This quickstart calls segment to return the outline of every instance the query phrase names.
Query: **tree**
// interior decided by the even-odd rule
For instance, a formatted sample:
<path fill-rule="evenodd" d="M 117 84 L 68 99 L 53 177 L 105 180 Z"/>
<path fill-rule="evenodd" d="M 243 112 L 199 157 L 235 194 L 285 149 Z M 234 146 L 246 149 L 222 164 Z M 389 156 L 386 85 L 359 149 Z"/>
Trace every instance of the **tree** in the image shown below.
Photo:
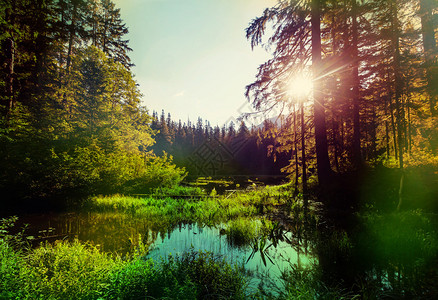
<path fill-rule="evenodd" d="M 320 21 L 321 17 L 320 6 L 320 0 L 312 0 L 311 9 L 312 41 L 312 65 L 313 81 L 314 85 L 313 89 L 314 107 L 315 144 L 317 157 L 318 179 L 321 186 L 327 183 L 331 172 L 330 162 L 328 154 L 327 137 L 325 119 L 324 97 L 322 93 L 322 77 L 323 79 L 321 60 L 321 40 Z"/>
<path fill-rule="evenodd" d="M 266 9 L 262 17 L 255 19 L 246 30 L 247 38 L 251 39 L 251 46 L 261 45 L 263 32 L 265 31 L 268 21 L 273 21 L 277 29 L 267 43 L 276 46 L 271 60 L 260 66 L 256 81 L 247 86 L 246 96 L 252 99 L 255 108 L 261 110 L 265 106 L 268 110 L 277 104 L 283 107 L 287 106 L 284 87 L 289 78 L 298 73 L 311 61 L 313 74 L 314 123 L 319 184 L 323 185 L 327 182 L 331 172 L 330 161 L 328 153 L 326 122 L 323 89 L 324 69 L 321 63 L 321 35 L 320 22 L 321 16 L 320 1 L 312 0 L 310 10 L 298 1 L 280 1 L 278 5 L 270 9 Z M 307 18 L 310 14 L 310 22 Z M 308 54 L 311 49 L 311 56 Z"/>
<path fill-rule="evenodd" d="M 127 45 L 129 41 L 122 38 L 128 33 L 128 29 L 121 19 L 120 8 L 116 8 L 114 3 L 110 0 L 101 0 L 100 7 L 100 12 L 98 16 L 93 18 L 93 20 L 98 20 L 97 23 L 92 25 L 96 28 L 93 33 L 93 44 L 99 48 L 110 57 L 111 57 L 122 64 L 128 69 L 133 66 L 129 57 L 128 52 L 133 50 Z"/>
<path fill-rule="evenodd" d="M 436 70 L 437 45 L 435 37 L 435 28 L 437 27 L 436 23 L 434 26 L 433 16 L 432 12 L 438 8 L 438 4 L 434 1 L 430 0 L 419 0 L 420 6 L 419 13 L 421 20 L 421 29 L 423 40 L 423 49 L 424 53 L 425 65 L 427 76 L 427 91 L 429 95 L 430 110 L 433 116 L 436 114 L 436 105 L 438 94 L 438 73 Z"/>

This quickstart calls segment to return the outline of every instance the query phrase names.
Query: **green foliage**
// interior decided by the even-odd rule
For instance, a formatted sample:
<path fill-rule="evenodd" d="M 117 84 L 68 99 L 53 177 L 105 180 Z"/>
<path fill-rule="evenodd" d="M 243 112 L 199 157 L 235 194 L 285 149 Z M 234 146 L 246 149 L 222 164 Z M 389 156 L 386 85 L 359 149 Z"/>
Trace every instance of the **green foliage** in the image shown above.
<path fill-rule="evenodd" d="M 241 246 L 247 245 L 249 244 L 260 235 L 261 232 L 260 223 L 250 218 L 245 218 L 239 217 L 235 219 L 228 222 L 226 226 L 225 232 L 229 241 L 232 245 Z"/>
<path fill-rule="evenodd" d="M 162 273 L 165 274 L 163 282 L 175 282 L 188 284 L 192 283 L 195 285 L 197 293 L 197 299 L 245 299 L 245 278 L 243 274 L 242 269 L 237 266 L 232 266 L 225 262 L 225 260 L 219 257 L 215 257 L 212 253 L 206 252 L 196 252 L 190 251 L 179 257 L 170 256 L 167 261 L 162 263 Z"/>
<path fill-rule="evenodd" d="M 91 47 L 77 52 L 72 62 L 68 80 L 69 84 L 61 90 L 39 95 L 41 102 L 37 111 L 19 103 L 6 115 L 0 117 L 0 141 L 3 146 L 0 151 L 0 191 L 11 198 L 24 199 L 79 197 L 99 193 L 106 194 L 118 192 L 144 193 L 158 187 L 171 187 L 179 183 L 185 176 L 185 171 L 173 165 L 171 156 L 157 157 L 144 150 L 153 144 L 152 131 L 148 125 L 150 118 L 140 104 L 140 93 L 131 73 L 123 66 L 107 56 L 97 48 Z"/>
<path fill-rule="evenodd" d="M 138 170 L 137 178 L 127 182 L 129 192 L 136 192 L 140 193 L 151 192 L 158 187 L 169 188 L 173 188 L 183 180 L 186 175 L 185 170 L 181 168 L 178 168 L 172 164 L 172 157 L 165 154 L 160 157 L 145 157 L 145 165 L 142 169 Z"/>
<path fill-rule="evenodd" d="M 280 188 L 267 187 L 247 194 L 240 193 L 229 196 L 209 197 L 200 188 L 184 187 L 175 186 L 171 188 L 156 188 L 154 193 L 147 197 L 136 197 L 120 195 L 104 196 L 93 197 L 89 198 L 84 208 L 99 211 L 113 211 L 125 213 L 150 220 L 158 220 L 164 227 L 164 224 L 177 224 L 181 222 L 187 222 L 211 225 L 231 221 L 227 226 L 231 236 L 236 236 L 236 241 L 242 238 L 247 241 L 252 239 L 255 232 L 259 232 L 259 225 L 253 233 L 254 222 L 250 222 L 244 218 L 254 217 L 260 214 L 259 206 L 266 207 L 266 210 L 274 210 L 276 205 L 285 203 L 289 200 L 285 197 L 290 193 L 287 191 L 283 191 L 284 187 Z M 176 195 L 189 196 L 179 199 Z M 203 195 L 203 197 L 189 197 L 193 195 L 196 196 Z"/>
<path fill-rule="evenodd" d="M 109 257 L 105 254 L 103 254 L 96 248 L 76 242 L 71 244 L 64 242 L 60 242 L 53 245 L 47 244 L 34 250 L 29 256 L 26 263 L 28 272 L 25 276 L 27 280 L 24 282 L 26 291 L 32 295 L 32 298 L 49 298 L 53 297 L 67 299 L 84 299 L 97 298 L 99 291 L 113 268 L 120 262 Z"/>
<path fill-rule="evenodd" d="M 161 284 L 155 280 L 158 274 L 156 269 L 155 269 L 153 261 L 149 260 L 144 260 L 140 258 L 137 258 L 127 264 L 115 272 L 109 279 L 108 285 L 104 289 L 104 298 L 111 299 L 143 299 L 150 295 L 150 290 L 153 289 L 155 284 L 160 284 L 157 286 L 161 286 Z"/>
<path fill-rule="evenodd" d="M 294 265 L 288 270 L 283 273 L 281 279 L 285 286 L 285 290 L 280 292 L 280 294 L 276 299 L 306 299 L 310 300 L 317 299 L 328 299 L 326 300 L 335 299 L 354 299 L 354 296 L 338 287 L 331 287 L 326 285 L 322 279 L 321 274 L 317 267 L 301 267 Z"/>
<path fill-rule="evenodd" d="M 242 267 L 228 265 L 222 258 L 216 257 L 209 253 L 191 251 L 179 256 L 172 256 L 158 263 L 138 257 L 126 262 L 102 253 L 97 249 L 89 245 L 81 244 L 77 241 L 73 243 L 59 242 L 54 245 L 45 244 L 25 255 L 13 249 L 4 240 L 0 239 L 0 299 L 133 299 L 148 298 L 195 299 L 245 299 L 246 279 Z"/>
<path fill-rule="evenodd" d="M 20 278 L 19 277 L 21 268 L 24 263 L 20 253 L 15 250 L 2 238 L 0 238 L 0 299 L 12 299 L 18 296 L 18 291 L 20 290 L 21 286 Z"/>
<path fill-rule="evenodd" d="M 120 260 L 112 258 L 105 254 L 100 253 L 96 248 L 76 242 L 72 244 L 61 242 L 54 245 L 47 244 L 29 252 L 25 255 L 18 251 L 14 250 L 4 241 L 0 239 L 0 285 L 1 289 L 0 298 L 13 299 L 97 299 L 104 285 L 112 271 L 122 264 Z"/>
<path fill-rule="evenodd" d="M 153 195 L 160 196 L 171 196 L 177 198 L 177 196 L 182 196 L 186 197 L 191 196 L 204 196 L 207 194 L 206 193 L 202 188 L 198 187 L 186 186 L 179 185 L 175 185 L 171 187 L 161 187 L 154 190 Z"/>
<path fill-rule="evenodd" d="M 431 260 L 435 259 L 438 252 L 438 233 L 433 219 L 419 210 L 414 211 L 399 212 L 382 215 L 371 214 L 364 217 L 364 221 L 368 246 L 370 252 L 376 264 L 402 264 L 406 267 L 413 268 L 426 266 Z"/>
<path fill-rule="evenodd" d="M 242 269 L 236 266 L 232 266 L 225 262 L 222 258 L 216 257 L 212 254 L 207 252 L 196 252 L 190 251 L 180 256 L 170 256 L 159 263 L 155 263 L 150 260 L 136 259 L 131 262 L 117 272 L 111 277 L 109 286 L 106 289 L 105 295 L 109 298 L 114 299 L 166 298 L 175 299 L 245 299 L 245 294 L 246 280 Z"/>

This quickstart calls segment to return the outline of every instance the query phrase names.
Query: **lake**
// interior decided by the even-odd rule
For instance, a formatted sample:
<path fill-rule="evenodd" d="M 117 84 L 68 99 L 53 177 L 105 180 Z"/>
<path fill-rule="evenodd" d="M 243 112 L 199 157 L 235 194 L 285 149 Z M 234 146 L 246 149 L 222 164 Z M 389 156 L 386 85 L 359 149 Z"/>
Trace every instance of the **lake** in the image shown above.
<path fill-rule="evenodd" d="M 233 220 L 213 226 L 188 223 L 168 224 L 159 220 L 149 220 L 124 213 L 104 212 L 66 213 L 36 214 L 20 216 L 15 231 L 27 223 L 26 234 L 35 237 L 31 242 L 35 247 L 42 242 L 52 242 L 56 240 L 76 240 L 91 243 L 103 251 L 115 253 L 121 256 L 128 256 L 136 251 L 142 245 L 149 249 L 146 256 L 158 260 L 164 259 L 169 255 L 179 255 L 186 251 L 208 251 L 225 258 L 229 262 L 243 265 L 251 275 L 251 287 L 255 289 L 263 281 L 278 282 L 283 272 L 293 267 L 308 267 L 316 272 L 324 280 L 324 284 L 352 289 L 361 289 L 360 282 L 366 287 L 372 286 L 381 293 L 387 295 L 416 295 L 422 288 L 425 294 L 434 294 L 438 277 L 436 268 L 438 239 L 436 233 L 436 216 L 427 216 L 420 212 L 406 212 L 383 215 L 372 215 L 358 218 L 359 226 L 340 229 L 325 220 L 320 220 L 317 230 L 306 229 L 299 224 L 275 222 L 270 223 L 273 228 L 270 234 L 258 234 L 246 240 L 240 240 L 232 235 Z M 254 226 L 259 228 L 264 219 L 242 219 L 243 228 Z"/>

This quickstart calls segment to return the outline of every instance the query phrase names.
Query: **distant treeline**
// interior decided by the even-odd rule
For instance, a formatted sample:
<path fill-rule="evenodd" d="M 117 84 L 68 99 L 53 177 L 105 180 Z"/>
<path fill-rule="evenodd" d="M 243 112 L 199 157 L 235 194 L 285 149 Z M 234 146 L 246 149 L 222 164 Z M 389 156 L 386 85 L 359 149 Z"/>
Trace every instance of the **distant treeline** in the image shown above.
<path fill-rule="evenodd" d="M 156 142 L 152 147 L 153 151 L 157 154 L 165 152 L 173 156 L 175 163 L 179 166 L 184 166 L 190 175 L 197 176 L 236 175 L 286 175 L 281 171 L 290 164 L 291 152 L 278 153 L 274 152 L 275 140 L 267 135 L 268 129 L 274 126 L 273 122 L 267 120 L 259 126 L 248 128 L 244 121 L 231 122 L 222 126 L 211 126 L 210 122 L 204 121 L 200 116 L 194 124 L 190 120 L 186 122 L 172 120 L 170 113 L 165 114 L 164 109 L 159 117 L 158 112 L 152 112 L 153 120 L 150 128 L 157 131 L 155 138 Z"/>

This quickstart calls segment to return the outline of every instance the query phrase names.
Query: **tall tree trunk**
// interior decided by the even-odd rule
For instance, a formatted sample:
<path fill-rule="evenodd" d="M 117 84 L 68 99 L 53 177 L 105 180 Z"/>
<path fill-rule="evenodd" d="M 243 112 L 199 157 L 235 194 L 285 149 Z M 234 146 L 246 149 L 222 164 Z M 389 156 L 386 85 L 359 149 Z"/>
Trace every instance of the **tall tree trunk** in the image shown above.
<path fill-rule="evenodd" d="M 411 108 L 410 93 L 411 93 L 410 90 L 409 85 L 407 85 L 406 98 L 407 117 L 407 121 L 408 125 L 406 129 L 407 129 L 406 136 L 407 143 L 407 147 L 409 155 L 413 154 L 412 153 L 412 132 L 411 115 L 410 106 Z"/>
<path fill-rule="evenodd" d="M 337 129 L 338 125 L 337 121 L 336 121 L 334 116 L 333 115 L 332 122 L 332 131 L 334 147 L 334 161 L 336 173 L 340 171 L 339 166 L 339 155 L 338 136 L 337 138 L 338 134 Z"/>
<path fill-rule="evenodd" d="M 339 161 L 338 157 L 339 155 L 337 131 L 336 113 L 333 113 L 331 120 L 332 132 L 332 138 L 334 158 L 334 164 L 336 172 L 339 172 Z M 332 101 L 335 105 L 339 105 L 339 90 L 336 77 L 330 78 L 331 82 L 329 84 L 333 90 L 332 91 Z M 332 30 L 331 39 L 332 37 L 332 56 L 336 57 L 338 50 L 338 43 L 335 30 Z M 337 21 L 334 13 L 331 20 L 332 24 L 336 24 Z M 336 1 L 333 4 L 335 8 L 337 8 Z"/>
<path fill-rule="evenodd" d="M 436 84 L 438 80 L 431 71 L 431 68 L 434 62 L 435 55 L 437 54 L 437 44 L 436 44 L 432 12 L 434 8 L 433 4 L 433 0 L 420 0 L 420 6 L 421 28 L 423 38 L 423 42 L 425 62 L 427 78 L 427 88 L 429 95 L 430 110 L 432 115 L 436 115 L 436 111 L 435 107 L 437 100 L 436 90 L 437 88 Z"/>
<path fill-rule="evenodd" d="M 402 77 L 400 67 L 400 43 L 399 39 L 400 35 L 397 5 L 397 0 L 392 0 L 390 3 L 391 13 L 392 21 L 391 19 L 392 27 L 392 37 L 393 59 L 393 69 L 395 80 L 395 102 L 397 130 L 398 144 L 398 149 L 399 167 L 403 170 L 403 160 L 404 144 L 403 133 L 404 115 L 401 101 L 403 86 Z"/>
<path fill-rule="evenodd" d="M 320 20 L 321 16 L 320 11 L 320 0 L 312 0 L 311 16 L 312 34 L 312 61 L 313 83 L 314 107 L 314 118 L 315 136 L 318 177 L 319 184 L 322 186 L 327 183 L 331 173 L 330 161 L 328 154 L 327 134 L 326 129 L 325 118 L 324 97 L 322 91 L 322 82 L 321 51 L 321 39 Z"/>
<path fill-rule="evenodd" d="M 295 172 L 295 188 L 294 195 L 295 197 L 298 193 L 298 186 L 299 172 L 298 153 L 298 146 L 297 127 L 296 121 L 297 117 L 297 112 L 295 102 L 293 105 L 293 112 L 294 116 L 293 118 L 294 138 L 294 144 Z"/>
<path fill-rule="evenodd" d="M 386 149 L 386 158 L 389 159 L 390 155 L 390 150 L 389 143 L 390 145 L 389 138 L 389 126 L 388 121 L 385 117 L 385 131 Z M 388 103 L 386 95 L 384 98 L 384 115 L 387 116 L 388 114 L 388 110 L 387 112 Z"/>
<path fill-rule="evenodd" d="M 344 156 L 345 148 L 345 139 L 344 124 L 344 120 L 342 116 L 340 116 L 339 125 L 340 138 L 339 145 L 340 151 L 339 149 L 340 155 L 341 168 L 344 168 L 345 164 L 345 154 Z"/>
<path fill-rule="evenodd" d="M 74 38 L 76 34 L 76 25 L 77 11 L 78 7 L 76 1 L 74 1 L 73 4 L 72 18 L 70 26 L 69 35 L 68 51 L 67 56 L 67 64 L 66 68 L 67 70 L 67 74 L 69 73 L 73 48 Z"/>
<path fill-rule="evenodd" d="M 13 107 L 15 103 L 14 90 L 14 86 L 15 52 L 15 41 L 11 32 L 5 42 L 6 44 L 6 69 L 7 67 L 6 74 L 7 72 L 6 81 L 6 92 L 5 115 L 8 116 Z M 6 10 L 6 20 L 13 24 L 14 24 L 15 1 L 12 1 L 12 7 Z"/>
<path fill-rule="evenodd" d="M 10 38 L 6 39 L 6 43 L 7 49 L 6 47 L 7 61 L 7 85 L 6 83 L 7 89 L 7 110 L 8 112 L 13 108 L 14 104 L 14 91 L 13 87 L 14 83 L 14 78 L 15 56 L 15 44 L 14 40 L 11 36 Z"/>
<path fill-rule="evenodd" d="M 307 192 L 307 172 L 306 159 L 305 132 L 306 128 L 305 127 L 304 108 L 304 104 L 302 100 L 300 107 L 301 113 L 301 134 L 302 166 L 302 177 L 303 193 L 304 207 L 307 212 L 308 205 Z"/>
<path fill-rule="evenodd" d="M 393 137 L 394 149 L 394 155 L 396 160 L 398 160 L 398 151 L 397 134 L 395 122 L 394 112 L 392 100 L 392 96 L 391 93 L 388 97 L 389 99 L 389 103 L 391 119 L 391 124 Z"/>
<path fill-rule="evenodd" d="M 359 88 L 360 84 L 359 73 L 359 66 L 358 43 L 358 30 L 357 17 L 358 13 L 356 0 L 352 0 L 352 60 L 353 64 L 352 73 L 353 86 L 352 90 L 353 108 L 353 144 L 352 142 L 353 150 L 353 157 L 356 168 L 360 168 L 362 165 L 361 147 L 360 124 L 359 106 L 360 98 L 360 93 Z"/>

